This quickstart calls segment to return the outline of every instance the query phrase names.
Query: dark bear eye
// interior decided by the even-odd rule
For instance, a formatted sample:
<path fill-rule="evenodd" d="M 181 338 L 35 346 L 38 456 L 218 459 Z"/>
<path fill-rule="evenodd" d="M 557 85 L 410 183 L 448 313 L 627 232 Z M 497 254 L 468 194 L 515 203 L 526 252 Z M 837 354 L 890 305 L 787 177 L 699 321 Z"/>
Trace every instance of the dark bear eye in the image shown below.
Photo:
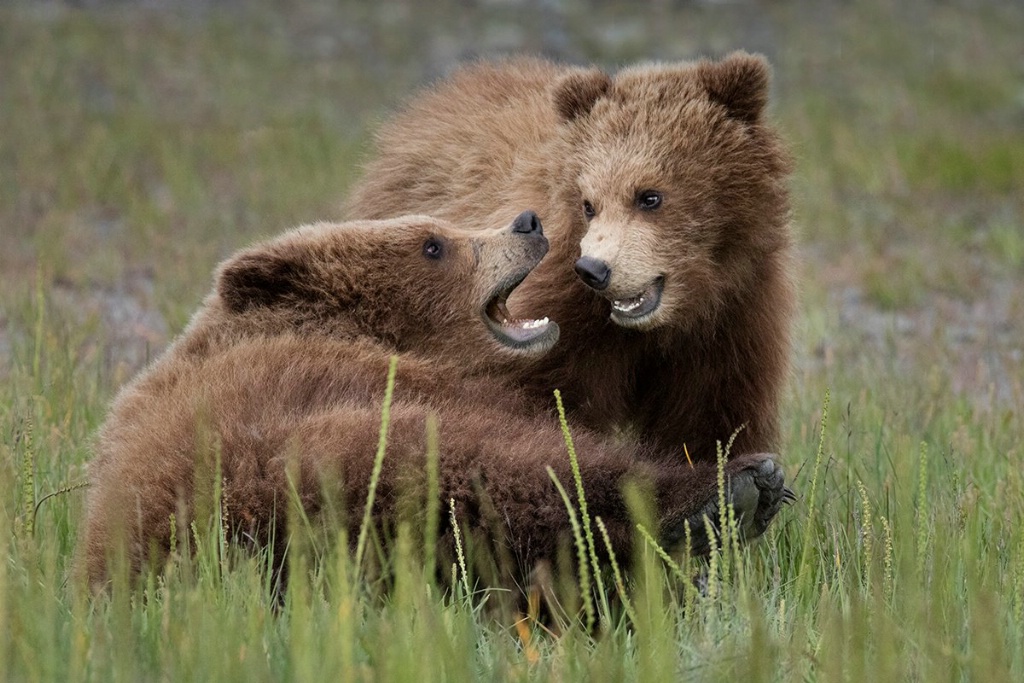
<path fill-rule="evenodd" d="M 659 192 L 653 191 L 643 191 L 637 195 L 637 204 L 640 209 L 645 210 L 653 210 L 658 208 L 662 202 L 662 196 Z"/>
<path fill-rule="evenodd" d="M 596 214 L 595 210 L 592 204 L 588 201 L 584 199 L 583 205 L 584 216 L 589 220 L 593 218 Z"/>
<path fill-rule="evenodd" d="M 444 253 L 443 243 L 437 237 L 430 237 L 424 242 L 423 249 L 423 253 L 426 258 L 434 260 L 438 260 L 442 258 Z"/>

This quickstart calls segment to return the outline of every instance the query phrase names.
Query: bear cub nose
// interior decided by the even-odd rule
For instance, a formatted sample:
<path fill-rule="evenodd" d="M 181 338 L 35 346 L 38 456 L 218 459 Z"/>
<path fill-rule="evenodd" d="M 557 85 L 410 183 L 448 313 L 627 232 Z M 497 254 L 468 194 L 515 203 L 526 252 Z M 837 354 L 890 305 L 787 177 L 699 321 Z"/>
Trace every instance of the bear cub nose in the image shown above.
<path fill-rule="evenodd" d="M 514 220 L 512 224 L 512 231 L 515 233 L 528 234 L 543 234 L 541 221 L 535 212 L 531 210 L 527 210 L 518 215 Z"/>
<path fill-rule="evenodd" d="M 596 290 L 605 290 L 608 286 L 611 272 L 609 266 L 602 260 L 588 256 L 583 256 L 575 262 L 575 271 L 585 284 Z"/>

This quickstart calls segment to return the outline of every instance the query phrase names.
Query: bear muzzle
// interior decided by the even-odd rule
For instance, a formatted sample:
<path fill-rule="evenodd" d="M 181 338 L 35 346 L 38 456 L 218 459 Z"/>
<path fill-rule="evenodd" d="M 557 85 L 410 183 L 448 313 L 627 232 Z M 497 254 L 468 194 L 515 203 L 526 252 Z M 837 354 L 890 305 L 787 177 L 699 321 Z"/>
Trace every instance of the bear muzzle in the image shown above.
<path fill-rule="evenodd" d="M 547 317 L 536 319 L 515 317 L 507 308 L 507 299 L 547 253 L 549 245 L 543 231 L 541 221 L 535 212 L 528 210 L 522 212 L 513 220 L 506 233 L 489 246 L 502 256 L 495 259 L 500 268 L 511 268 L 488 295 L 482 310 L 483 320 L 497 341 L 507 348 L 520 353 L 538 354 L 546 352 L 556 343 L 559 336 L 559 326 Z"/>

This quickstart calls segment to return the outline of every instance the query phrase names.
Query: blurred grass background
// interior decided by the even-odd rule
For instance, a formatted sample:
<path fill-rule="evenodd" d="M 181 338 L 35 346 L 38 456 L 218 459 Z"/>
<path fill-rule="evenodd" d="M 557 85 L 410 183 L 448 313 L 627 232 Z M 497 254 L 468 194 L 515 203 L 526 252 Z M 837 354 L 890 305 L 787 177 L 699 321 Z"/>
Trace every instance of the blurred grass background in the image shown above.
<path fill-rule="evenodd" d="M 441 651 L 440 676 L 532 679 L 594 676 L 603 667 L 636 678 L 652 666 L 668 677 L 847 680 L 871 670 L 881 678 L 1019 680 L 1024 671 L 1024 448 L 1024 6 L 1017 2 L 675 2 L 633 3 L 525 0 L 414 2 L 82 2 L 8 2 L 0 10 L 0 533 L 0 676 L 17 679 L 187 676 L 261 678 L 342 671 L 363 677 L 418 677 L 416 656 Z M 635 61 L 716 56 L 737 48 L 765 53 L 775 66 L 772 114 L 795 150 L 794 217 L 801 247 L 802 306 L 792 387 L 785 409 L 785 462 L 803 501 L 785 512 L 765 542 L 746 555 L 752 584 L 705 608 L 705 621 L 667 607 L 634 633 L 624 628 L 596 643 L 578 631 L 531 648 L 455 603 L 410 601 L 381 612 L 360 593 L 326 600 L 315 581 L 280 620 L 246 593 L 260 581 L 244 572 L 226 585 L 186 587 L 174 598 L 92 607 L 78 603 L 63 583 L 78 525 L 81 490 L 55 496 L 27 514 L 44 495 L 81 480 L 90 440 L 114 391 L 180 330 L 208 287 L 215 262 L 248 242 L 303 222 L 336 216 L 376 123 L 407 96 L 466 58 L 523 51 L 612 67 Z M 825 388 L 833 392 L 816 497 L 809 497 Z M 340 642 L 349 659 L 323 658 Z M 664 643 L 651 624 L 668 624 Z"/>

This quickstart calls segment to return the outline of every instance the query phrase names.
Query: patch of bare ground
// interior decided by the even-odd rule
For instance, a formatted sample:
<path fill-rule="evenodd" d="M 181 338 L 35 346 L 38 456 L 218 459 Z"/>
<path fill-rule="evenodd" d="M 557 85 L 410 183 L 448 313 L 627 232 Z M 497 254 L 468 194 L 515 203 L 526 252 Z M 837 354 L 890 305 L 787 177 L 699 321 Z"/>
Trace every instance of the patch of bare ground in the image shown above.
<path fill-rule="evenodd" d="M 77 350 L 83 357 L 102 353 L 103 365 L 115 383 L 119 384 L 128 379 L 159 353 L 169 341 L 170 333 L 167 323 L 157 308 L 153 293 L 152 273 L 142 269 L 128 272 L 112 286 L 83 284 L 60 278 L 53 285 L 50 296 L 55 307 L 68 317 L 72 325 L 97 326 L 96 333 L 86 336 Z"/>
<path fill-rule="evenodd" d="M 830 368 L 838 363 L 865 363 L 888 368 L 892 382 L 936 382 L 956 397 L 966 398 L 975 409 L 996 410 L 1006 406 L 1024 405 L 1024 282 L 1021 278 L 1005 277 L 983 279 L 970 297 L 966 298 L 938 291 L 930 291 L 919 296 L 913 305 L 889 310 L 873 302 L 858 279 L 838 268 L 826 268 L 816 275 L 817 285 L 823 287 L 825 316 L 824 332 L 810 353 L 798 358 L 798 364 Z"/>

